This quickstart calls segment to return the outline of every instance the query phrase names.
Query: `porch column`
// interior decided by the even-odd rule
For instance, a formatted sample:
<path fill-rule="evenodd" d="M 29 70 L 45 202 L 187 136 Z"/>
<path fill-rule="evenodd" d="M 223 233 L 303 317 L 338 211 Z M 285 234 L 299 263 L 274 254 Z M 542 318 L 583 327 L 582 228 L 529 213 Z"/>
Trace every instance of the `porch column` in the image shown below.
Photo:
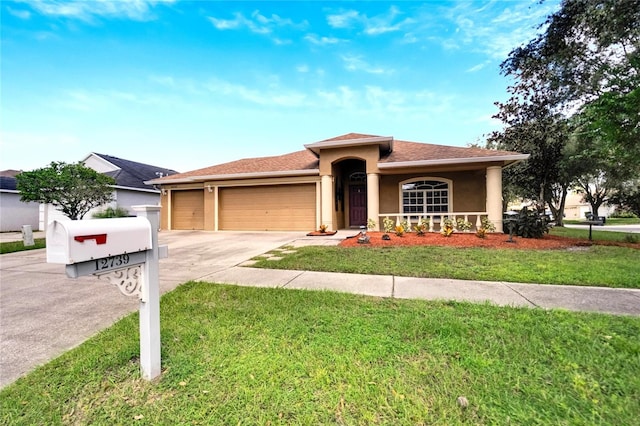
<path fill-rule="evenodd" d="M 375 231 L 379 230 L 379 188 L 379 175 L 375 173 L 368 173 L 367 176 L 367 213 L 368 219 L 372 219 L 376 222 L 376 226 L 372 229 Z"/>
<path fill-rule="evenodd" d="M 498 166 L 492 166 L 486 168 L 486 210 L 489 220 L 496 226 L 496 232 L 503 232 L 502 209 L 502 167 Z"/>
<path fill-rule="evenodd" d="M 334 230 L 333 221 L 333 177 L 330 175 L 323 175 L 321 178 L 322 193 L 321 210 L 322 214 L 321 221 L 322 224 L 326 225 L 328 230 Z"/>

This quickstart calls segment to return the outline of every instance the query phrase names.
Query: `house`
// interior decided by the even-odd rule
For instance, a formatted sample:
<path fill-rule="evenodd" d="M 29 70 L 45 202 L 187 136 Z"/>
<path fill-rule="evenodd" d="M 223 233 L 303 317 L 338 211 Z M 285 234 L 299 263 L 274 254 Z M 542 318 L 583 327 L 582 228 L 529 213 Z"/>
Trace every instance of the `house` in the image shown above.
<path fill-rule="evenodd" d="M 447 146 L 396 140 L 392 137 L 351 133 L 305 145 L 303 150 L 279 156 L 244 159 L 152 180 L 147 183 L 161 186 L 162 193 L 161 228 L 166 229 L 237 230 L 291 230 L 312 231 L 324 224 L 331 230 L 360 227 L 372 218 L 378 228 L 386 216 L 398 221 L 409 219 L 414 225 L 421 217 L 436 224 L 445 216 L 455 215 L 477 225 L 481 216 L 488 216 L 500 232 L 502 228 L 502 168 L 526 159 L 528 155 L 514 152 Z"/>
<path fill-rule="evenodd" d="M 590 204 L 584 201 L 584 197 L 583 194 L 579 193 L 575 190 L 569 190 L 566 198 L 564 211 L 565 219 L 576 220 L 585 220 L 588 214 L 590 214 L 592 209 Z M 598 209 L 598 216 L 603 217 L 608 217 L 615 212 L 615 206 L 605 203 Z"/>
<path fill-rule="evenodd" d="M 20 201 L 20 194 L 16 187 L 16 180 L 15 176 L 21 172 L 17 170 L 5 170 L 0 172 L 0 232 L 22 231 L 22 225 L 30 225 L 33 230 L 37 230 L 39 225 L 38 216 L 39 218 L 39 207 L 38 203 Z"/>
<path fill-rule="evenodd" d="M 116 183 L 113 187 L 113 201 L 107 206 L 102 206 L 92 210 L 84 217 L 89 220 L 94 212 L 103 210 L 108 207 L 118 207 L 131 212 L 131 205 L 158 205 L 160 201 L 160 190 L 151 185 L 146 184 L 145 181 L 165 176 L 178 174 L 175 170 L 150 165 L 123 159 L 113 156 L 96 153 L 91 153 L 81 161 L 86 166 L 115 179 Z M 40 229 L 46 229 L 46 224 L 50 223 L 55 219 L 59 220 L 67 218 L 52 205 L 40 205 Z"/>

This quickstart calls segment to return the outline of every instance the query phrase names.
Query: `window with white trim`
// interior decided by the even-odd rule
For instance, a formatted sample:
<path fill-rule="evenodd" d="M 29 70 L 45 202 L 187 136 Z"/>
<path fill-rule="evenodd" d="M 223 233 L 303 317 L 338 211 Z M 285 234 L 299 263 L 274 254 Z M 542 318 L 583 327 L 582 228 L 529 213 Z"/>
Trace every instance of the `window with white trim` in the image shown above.
<path fill-rule="evenodd" d="M 417 180 L 401 183 L 402 199 L 402 213 L 417 214 L 423 214 L 446 213 L 449 211 L 450 196 L 450 186 L 448 181 L 440 180 Z"/>

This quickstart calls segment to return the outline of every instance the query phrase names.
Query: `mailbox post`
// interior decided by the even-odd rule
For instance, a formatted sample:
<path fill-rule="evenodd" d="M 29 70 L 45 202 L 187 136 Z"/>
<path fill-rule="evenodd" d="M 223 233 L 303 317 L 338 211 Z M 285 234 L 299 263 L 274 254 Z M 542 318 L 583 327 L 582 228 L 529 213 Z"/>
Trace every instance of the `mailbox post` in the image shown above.
<path fill-rule="evenodd" d="M 158 235 L 160 206 L 132 206 L 138 216 L 147 218 L 151 224 L 152 249 L 146 251 L 146 260 L 143 265 L 142 278 L 143 276 L 142 296 L 140 301 L 139 314 L 140 340 L 140 360 L 141 372 L 144 379 L 151 380 L 160 375 L 161 371 L 161 349 L 160 326 L 159 256 Z"/>
<path fill-rule="evenodd" d="M 47 262 L 65 264 L 67 277 L 73 278 L 89 275 L 96 275 L 100 278 L 105 278 L 127 296 L 138 296 L 140 300 L 140 363 L 142 378 L 151 380 L 159 376 L 161 372 L 159 264 L 159 259 L 168 256 L 167 246 L 158 247 L 158 234 L 160 206 L 132 206 L 138 217 L 132 218 L 104 219 L 81 221 L 54 221 L 47 231 Z"/>

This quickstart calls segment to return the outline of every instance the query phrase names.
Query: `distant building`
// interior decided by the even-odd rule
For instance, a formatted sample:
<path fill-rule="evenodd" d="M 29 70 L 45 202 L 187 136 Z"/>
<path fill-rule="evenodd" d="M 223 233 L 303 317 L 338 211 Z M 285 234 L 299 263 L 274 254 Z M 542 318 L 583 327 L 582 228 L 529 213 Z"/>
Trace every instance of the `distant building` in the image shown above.
<path fill-rule="evenodd" d="M 32 202 L 24 202 L 20 201 L 20 195 L 16 188 L 16 180 L 15 176 L 22 171 L 17 170 L 5 170 L 0 172 L 0 232 L 20 231 L 23 225 L 31 225 L 33 230 L 37 230 L 39 226 L 39 204 Z"/>

